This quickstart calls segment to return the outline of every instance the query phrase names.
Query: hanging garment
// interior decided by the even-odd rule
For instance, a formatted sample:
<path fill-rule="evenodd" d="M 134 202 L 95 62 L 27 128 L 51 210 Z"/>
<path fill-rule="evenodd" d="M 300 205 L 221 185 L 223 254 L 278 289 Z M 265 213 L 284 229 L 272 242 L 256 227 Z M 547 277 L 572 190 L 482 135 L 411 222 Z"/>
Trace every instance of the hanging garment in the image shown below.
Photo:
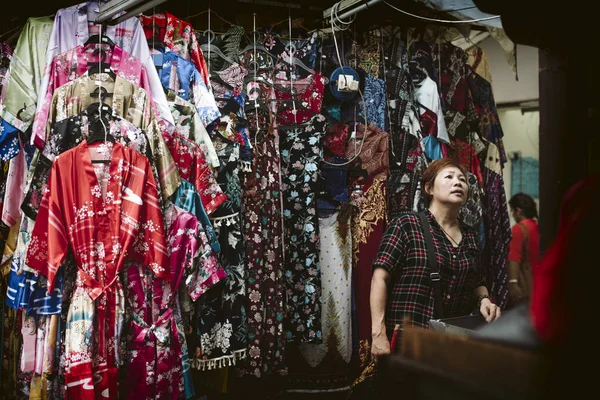
<path fill-rule="evenodd" d="M 279 126 L 280 139 L 282 186 L 284 214 L 284 235 L 286 239 L 285 256 L 286 298 L 287 320 L 284 320 L 284 330 L 288 341 L 312 343 L 320 343 L 322 339 L 321 324 L 321 283 L 320 279 L 318 218 L 316 212 L 316 185 L 322 148 L 321 141 L 326 129 L 324 116 L 317 114 L 305 125 L 298 128 Z"/>
<path fill-rule="evenodd" d="M 248 366 L 244 372 L 258 378 L 274 375 L 285 375 L 287 371 L 285 356 L 286 341 L 283 329 L 283 321 L 285 313 L 284 302 L 284 279 L 283 258 L 284 248 L 283 225 L 281 210 L 282 205 L 279 142 L 276 132 L 256 133 L 256 129 L 250 129 L 251 134 L 259 135 L 258 145 L 255 149 L 257 156 L 252 164 L 252 172 L 247 175 L 246 179 L 244 203 L 244 237 L 246 248 L 248 274 L 247 278 L 248 328 Z"/>
<path fill-rule="evenodd" d="M 205 84 L 209 86 L 208 71 L 203 53 L 198 44 L 195 32 L 191 24 L 187 21 L 178 18 L 167 12 L 163 14 L 157 14 L 150 16 L 140 16 L 146 39 L 158 38 L 163 41 L 168 48 L 185 59 L 191 62 L 200 73 Z"/>
<path fill-rule="evenodd" d="M 488 266 L 487 277 L 489 291 L 494 303 L 501 307 L 506 306 L 508 299 L 508 282 L 506 262 L 511 238 L 510 220 L 502 175 L 501 157 L 498 149 L 493 143 L 489 143 L 486 151 L 481 153 L 483 165 L 483 180 L 484 184 L 483 209 L 486 242 L 482 258 L 482 265 Z M 483 154 L 487 155 L 483 161 Z"/>
<path fill-rule="evenodd" d="M 349 212 L 337 212 L 328 217 L 319 219 L 319 231 L 321 243 L 320 258 L 322 293 L 323 298 L 321 314 L 323 337 L 323 343 L 319 344 L 301 343 L 297 345 L 300 357 L 297 356 L 289 359 L 290 371 L 288 388 L 306 391 L 312 393 L 327 392 L 335 389 L 340 390 L 349 388 L 352 378 L 350 362 L 352 354 L 352 326 L 351 322 L 352 248 Z"/>
<path fill-rule="evenodd" d="M 200 74 L 193 64 L 182 57 L 171 51 L 166 51 L 163 56 L 163 66 L 158 71 L 162 85 L 165 89 L 173 92 L 185 100 L 188 100 L 195 105 L 200 119 L 205 127 L 209 125 L 221 116 L 213 96 L 209 91 Z"/>
<path fill-rule="evenodd" d="M 472 72 L 467 75 L 467 80 L 472 94 L 475 107 L 480 119 L 480 128 L 481 136 L 491 142 L 498 147 L 503 166 L 507 161 L 507 159 L 503 143 L 503 131 L 501 126 L 492 91 L 491 83 L 480 76 Z"/>
<path fill-rule="evenodd" d="M 243 83 L 248 72 L 242 65 L 234 64 L 224 70 L 217 73 L 222 82 L 216 80 L 212 82 L 215 96 L 222 116 L 215 128 L 214 132 L 226 139 L 240 144 L 240 161 L 243 172 L 249 172 L 252 155 L 252 145 L 249 140 L 245 109 L 245 104 L 248 97 L 243 91 Z"/>
<path fill-rule="evenodd" d="M 173 203 L 184 210 L 195 216 L 200 222 L 197 227 L 197 239 L 199 243 L 198 253 L 194 255 L 195 259 L 190 270 L 184 273 L 185 286 L 187 287 L 188 291 L 186 298 L 189 297 L 191 302 L 196 300 L 203 294 L 216 284 L 226 277 L 226 273 L 219 263 L 216 254 L 221 251 L 220 246 L 217 240 L 217 236 L 207 215 L 203 208 L 198 192 L 193 185 L 184 179 L 177 192 L 173 197 Z"/>
<path fill-rule="evenodd" d="M 427 76 L 423 81 L 415 85 L 415 96 L 418 103 L 421 116 L 429 111 L 435 114 L 436 129 L 431 131 L 424 128 L 423 133 L 432 135 L 444 143 L 450 143 L 450 139 L 446 127 L 443 110 L 442 109 L 436 83 Z"/>
<path fill-rule="evenodd" d="M 219 167 L 219 159 L 211 139 L 202 122 L 194 105 L 178 96 L 173 101 L 168 103 L 171 110 L 175 124 L 175 132 L 197 143 L 204 154 L 206 162 L 213 168 Z"/>
<path fill-rule="evenodd" d="M 130 18 L 116 25 L 107 25 L 103 33 L 112 39 L 115 44 L 140 61 L 146 70 L 153 99 L 158 108 L 161 118 L 157 122 L 162 130 L 172 131 L 174 124 L 166 99 L 147 44 L 141 24 L 137 18 Z M 45 65 L 49 66 L 55 56 L 82 45 L 87 41 L 90 35 L 97 33 L 98 25 L 89 24 L 89 21 L 94 21 L 99 13 L 99 7 L 97 3 L 91 1 L 58 10 L 55 17 L 47 48 Z M 45 142 L 43 127 L 47 121 L 38 122 L 36 117 L 33 130 L 32 141 L 38 148 L 42 149 Z M 49 80 L 49 68 L 46 68 L 37 93 L 38 105 L 39 107 L 46 93 Z"/>
<path fill-rule="evenodd" d="M 439 56 L 435 51 L 433 56 L 438 58 L 437 62 L 441 64 L 441 72 L 440 70 L 442 92 L 446 106 L 445 120 L 447 129 L 450 136 L 470 142 L 478 140 L 479 126 L 479 119 L 473 102 L 473 98 L 466 78 L 467 72 L 467 61 L 468 57 L 463 50 L 450 44 L 445 44 L 440 47 Z"/>
<path fill-rule="evenodd" d="M 39 157 L 37 164 L 32 168 L 31 177 L 26 195 L 21 207 L 26 216 L 35 220 L 48 184 L 52 163 L 58 155 L 76 146 L 89 136 L 89 129 L 87 113 L 85 111 L 80 114 L 60 121 L 53 124 L 49 138 Z M 153 159 L 147 136 L 139 129 L 126 120 L 116 116 L 107 126 L 109 134 L 124 145 L 144 155 L 150 160 Z M 154 177 L 158 179 L 155 172 Z"/>
<path fill-rule="evenodd" d="M 365 103 L 366 104 L 367 120 L 368 123 L 372 123 L 380 129 L 385 130 L 386 128 L 386 112 L 387 108 L 386 99 L 386 86 L 385 81 L 368 74 L 365 75 L 364 98 L 364 102 L 360 101 L 357 107 L 359 115 L 364 118 Z"/>
<path fill-rule="evenodd" d="M 475 46 L 470 49 L 466 51 L 468 56 L 468 62 L 476 73 L 487 81 L 492 85 L 492 77 L 490 65 L 488 59 L 487 54 L 480 46 Z"/>
<path fill-rule="evenodd" d="M 351 203 L 353 207 L 351 226 L 352 240 L 353 268 L 352 274 L 356 309 L 356 330 L 355 335 L 358 341 L 358 349 L 359 371 L 363 370 L 371 359 L 370 349 L 371 333 L 371 317 L 369 304 L 370 294 L 370 285 L 372 273 L 372 265 L 377 253 L 377 247 L 370 244 L 380 242 L 387 224 L 387 218 L 386 181 L 389 174 L 389 152 L 388 148 L 389 136 L 387 132 L 378 129 L 371 124 L 359 157 L 362 167 L 367 170 L 368 176 L 364 181 L 353 179 L 348 184 L 351 195 Z M 346 155 L 350 159 L 356 155 L 356 147 L 364 134 L 364 127 L 360 126 L 355 144 L 348 146 Z"/>
<path fill-rule="evenodd" d="M 375 78 L 380 78 L 381 56 L 382 53 L 381 48 L 381 36 L 371 33 L 364 33 L 359 39 L 359 43 L 353 44 L 353 53 L 357 55 L 358 67 L 365 71 L 368 74 Z M 349 57 L 354 58 L 352 54 Z M 384 129 L 384 126 L 379 128 Z"/>
<path fill-rule="evenodd" d="M 85 75 L 56 89 L 53 96 L 46 124 L 47 128 L 46 139 L 50 134 L 51 124 L 81 113 L 94 101 L 90 95 L 97 86 L 95 83 L 97 79 L 102 79 L 102 85 L 109 93 L 113 93 L 112 102 L 108 102 L 114 113 L 121 116 L 137 127 L 142 129 L 148 137 L 153 157 L 151 163 L 156 166 L 160 179 L 159 183 L 163 199 L 168 199 L 176 190 L 180 183 L 180 179 L 171 156 L 164 141 L 163 136 L 156 120 L 151 112 L 151 106 L 144 90 L 117 76 L 113 81 L 108 74 L 102 74 Z"/>
<path fill-rule="evenodd" d="M 48 290 L 53 290 L 58 269 L 70 248 L 78 264 L 77 279 L 67 319 L 65 379 L 67 398 L 95 398 L 94 395 L 117 393 L 118 343 L 123 314 L 124 302 L 122 285 L 118 275 L 127 257 L 136 260 L 152 269 L 159 278 L 170 281 L 170 276 L 163 224 L 156 186 L 148 159 L 116 142 L 111 146 L 103 145 L 90 148 L 84 140 L 80 145 L 62 154 L 54 161 L 46 193 L 34 227 L 26 258 L 26 264 L 48 277 Z M 93 153 L 105 146 L 112 147 L 111 164 L 95 168 L 91 160 Z"/>
<path fill-rule="evenodd" d="M 101 59 L 103 63 L 110 64 L 110 69 L 121 78 L 144 89 L 152 107 L 152 113 L 158 121 L 162 120 L 159 109 L 168 108 L 167 104 L 156 105 L 156 101 L 166 101 L 164 94 L 155 99 L 155 94 L 149 80 L 147 71 L 140 61 L 118 46 L 111 47 L 106 45 L 91 44 L 87 46 L 79 46 L 58 55 L 54 58 L 49 66 L 49 76 L 46 93 L 39 96 L 42 101 L 36 111 L 36 119 L 40 119 L 40 122 L 35 124 L 35 129 L 45 130 L 45 121 L 50 111 L 49 109 L 54 91 L 67 83 L 85 75 L 91 65 L 98 64 Z M 42 136 L 42 132 L 33 131 L 33 135 Z"/>
<path fill-rule="evenodd" d="M 10 160 L 6 184 L 6 190 L 2 207 L 2 221 L 6 226 L 11 227 L 17 225 L 21 215 L 20 207 L 25 195 L 25 181 L 27 174 L 27 166 L 25 152 L 21 149 L 15 157 Z"/>
<path fill-rule="evenodd" d="M 11 59 L 13 56 L 13 49 L 11 45 L 7 42 L 0 42 L 0 99 L 2 98 L 2 94 L 4 85 L 6 81 Z"/>
<path fill-rule="evenodd" d="M 306 123 L 320 113 L 322 105 L 325 85 L 325 77 L 317 73 L 300 80 L 277 80 L 277 84 L 274 87 L 275 98 L 278 100 L 290 100 L 287 105 L 278 107 L 277 112 L 277 121 L 279 125 L 301 124 Z M 311 111 L 306 111 L 295 107 L 294 103 L 301 105 Z M 279 75 L 275 79 L 283 79 Z"/>
<path fill-rule="evenodd" d="M 217 141 L 215 143 L 221 163 L 217 179 L 228 199 L 210 216 L 222 249 L 218 260 L 228 275 L 223 282 L 202 295 L 196 302 L 195 316 L 199 347 L 196 352 L 196 356 L 191 363 L 193 368 L 208 370 L 235 365 L 237 361 L 246 357 L 247 347 L 246 288 L 245 254 L 242 236 L 241 204 L 242 198 L 242 183 L 238 167 L 239 147 L 235 142 L 227 144 Z"/>
<path fill-rule="evenodd" d="M 197 144 L 181 135 L 176 133 L 165 138 L 165 142 L 174 160 L 181 178 L 187 180 L 193 184 L 199 192 L 204 209 L 208 215 L 212 214 L 226 199 L 226 195 L 216 181 L 212 171 L 207 164 L 202 152 Z"/>
<path fill-rule="evenodd" d="M 279 78 L 287 80 L 293 78 L 294 80 L 308 77 L 311 73 L 298 66 L 289 64 L 284 60 L 289 60 L 290 56 L 298 59 L 309 68 L 314 69 L 319 51 L 320 46 L 318 33 L 314 31 L 307 39 L 293 39 L 295 40 L 286 39 L 271 31 L 264 36 L 264 45 L 272 54 L 278 58 L 278 62 L 276 65 L 277 70 L 281 71 Z"/>
<path fill-rule="evenodd" d="M 44 73 L 46 50 L 53 24 L 52 20 L 46 16 L 38 18 L 29 18 L 26 23 L 18 40 L 11 62 L 9 73 L 3 86 L 1 102 L 4 106 L 1 117 L 19 130 L 25 132 L 33 121 L 38 98 L 38 94 L 41 89 L 40 81 Z M 19 113 L 24 106 L 25 110 L 19 115 Z"/>

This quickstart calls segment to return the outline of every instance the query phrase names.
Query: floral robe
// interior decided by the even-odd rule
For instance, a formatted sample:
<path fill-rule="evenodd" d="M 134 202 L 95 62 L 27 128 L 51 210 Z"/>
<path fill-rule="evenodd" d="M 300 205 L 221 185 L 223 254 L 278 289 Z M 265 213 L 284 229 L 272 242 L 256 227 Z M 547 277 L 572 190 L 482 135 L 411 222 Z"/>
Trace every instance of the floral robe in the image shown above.
<path fill-rule="evenodd" d="M 179 174 L 182 178 L 191 182 L 199 192 L 203 206 L 207 214 L 212 214 L 227 198 L 223 191 L 217 183 L 212 171 L 207 164 L 204 155 L 197 144 L 181 135 L 174 133 L 173 135 L 165 137 L 166 144 L 177 166 Z"/>
<path fill-rule="evenodd" d="M 113 81 L 107 74 L 85 75 L 58 88 L 53 95 L 46 129 L 47 133 L 45 140 L 49 137 L 53 123 L 81 113 L 95 100 L 90 95 L 97 86 L 95 82 L 99 80 L 103 82 L 101 86 L 114 95 L 105 101 L 112 109 L 114 113 L 121 116 L 146 133 L 153 156 L 151 163 L 156 166 L 159 174 L 161 194 L 164 200 L 168 199 L 176 190 L 181 181 L 176 169 L 172 158 L 164 142 L 162 130 L 151 111 L 151 106 L 145 90 L 117 76 Z"/>
<path fill-rule="evenodd" d="M 162 218 L 155 181 L 148 160 L 143 156 L 114 142 L 110 164 L 95 169 L 90 152 L 105 151 L 101 145 L 91 149 L 85 140 L 79 146 L 64 153 L 54 160 L 48 186 L 33 230 L 26 258 L 26 264 L 48 277 L 48 291 L 53 290 L 58 269 L 71 250 L 78 265 L 77 279 L 67 318 L 65 345 L 65 379 L 67 398 L 90 399 L 104 395 L 116 396 L 118 392 L 117 370 L 120 363 L 118 345 L 121 332 L 124 309 L 123 287 L 118 274 L 127 258 L 135 260 L 150 268 L 161 279 L 170 280 L 169 263 Z"/>
<path fill-rule="evenodd" d="M 175 122 L 176 132 L 185 137 L 197 143 L 204 154 L 206 160 L 210 167 L 215 168 L 219 167 L 219 159 L 211 139 L 199 116 L 198 112 L 193 104 L 185 100 L 178 96 L 169 104 Z"/>

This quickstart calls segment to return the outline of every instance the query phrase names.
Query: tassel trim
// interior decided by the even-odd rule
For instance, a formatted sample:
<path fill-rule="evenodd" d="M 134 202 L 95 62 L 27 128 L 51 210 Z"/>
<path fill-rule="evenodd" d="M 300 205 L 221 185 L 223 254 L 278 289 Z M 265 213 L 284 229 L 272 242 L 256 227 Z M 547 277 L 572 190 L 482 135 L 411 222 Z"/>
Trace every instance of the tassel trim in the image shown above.
<path fill-rule="evenodd" d="M 230 226 L 234 224 L 239 221 L 239 212 L 223 217 L 219 217 L 211 218 L 211 222 L 212 222 L 214 227 L 222 227 L 224 222 L 227 226 Z"/>
<path fill-rule="evenodd" d="M 191 359 L 190 364 L 191 368 L 197 369 L 202 371 L 218 369 L 233 366 L 235 366 L 238 361 L 246 358 L 247 354 L 246 348 L 241 350 L 234 351 L 233 355 L 224 356 L 219 358 L 213 359 L 204 360 L 200 359 Z"/>
<path fill-rule="evenodd" d="M 248 161 L 238 160 L 238 167 L 244 172 L 252 172 L 251 163 L 252 162 Z"/>

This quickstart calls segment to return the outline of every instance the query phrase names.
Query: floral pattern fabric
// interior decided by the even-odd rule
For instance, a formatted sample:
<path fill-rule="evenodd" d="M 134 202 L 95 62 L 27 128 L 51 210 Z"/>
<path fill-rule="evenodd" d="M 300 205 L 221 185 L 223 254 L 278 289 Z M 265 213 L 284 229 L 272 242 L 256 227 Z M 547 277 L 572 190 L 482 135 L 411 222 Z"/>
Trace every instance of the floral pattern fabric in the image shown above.
<path fill-rule="evenodd" d="M 248 355 L 249 359 L 247 373 L 257 377 L 281 374 L 286 374 L 285 350 L 286 342 L 283 329 L 284 307 L 284 292 L 283 258 L 284 248 L 283 225 L 281 210 L 281 180 L 278 135 L 269 134 L 262 138 L 259 145 L 255 150 L 258 156 L 252 164 L 252 172 L 248 174 L 245 187 L 244 212 L 244 236 L 246 247 L 248 275 L 247 279 L 248 291 Z"/>
<path fill-rule="evenodd" d="M 367 113 L 366 117 L 368 122 L 372 123 L 380 129 L 385 130 L 386 128 L 386 112 L 387 108 L 386 99 L 386 86 L 385 81 L 368 74 L 366 74 L 365 79 L 364 98 L 364 102 L 360 101 L 358 108 L 359 115 L 364 118 L 365 103 Z"/>
<path fill-rule="evenodd" d="M 194 261 L 189 271 L 184 269 L 184 279 L 190 301 L 195 301 L 210 288 L 226 277 L 226 273 L 219 263 L 216 254 L 221 251 L 215 232 L 209 219 L 201 203 L 200 196 L 194 186 L 184 179 L 180 187 L 174 196 L 174 204 L 186 211 L 195 216 L 200 223 L 197 226 L 197 239 L 199 243 L 198 251 L 194 256 Z"/>
<path fill-rule="evenodd" d="M 325 78 L 321 75 L 317 73 L 301 80 L 278 81 L 274 88 L 275 96 L 277 100 L 291 100 L 277 109 L 277 122 L 281 125 L 285 125 L 306 123 L 317 114 L 321 113 L 325 84 Z M 309 110 L 307 111 L 297 108 L 296 103 Z"/>
<path fill-rule="evenodd" d="M 317 192 L 316 188 L 322 149 L 321 142 L 326 129 L 324 116 L 316 115 L 306 126 L 297 128 L 279 127 L 282 170 L 281 169 L 284 213 L 284 230 L 286 241 L 285 265 L 287 319 L 284 324 L 287 341 L 318 343 L 322 341 L 321 322 L 321 284 L 320 280 L 318 219 L 316 211 Z"/>
<path fill-rule="evenodd" d="M 97 168 L 92 164 L 90 150 L 107 152 L 101 147 L 89 148 L 84 140 L 79 146 L 60 155 L 53 164 L 48 186 L 31 237 L 26 259 L 26 264 L 48 277 L 48 290 L 53 291 L 58 269 L 71 249 L 77 263 L 77 279 L 67 319 L 65 380 L 68 395 L 80 398 L 95 398 L 94 392 L 118 393 L 117 369 L 119 364 L 118 352 L 124 305 L 123 288 L 118 275 L 127 258 L 134 259 L 151 268 L 160 279 L 170 280 L 163 224 L 156 186 L 148 159 L 116 142 L 112 147 L 111 165 Z M 92 344 L 85 336 L 92 335 Z"/>
<path fill-rule="evenodd" d="M 303 64 L 309 68 L 314 69 L 316 64 L 317 57 L 320 47 L 318 34 L 315 32 L 305 39 L 293 40 L 285 39 L 275 33 L 269 32 L 264 39 L 264 45 L 270 52 L 281 60 L 288 60 L 291 56 L 300 60 Z M 285 79 L 299 79 L 307 77 L 311 73 L 298 66 L 290 65 L 286 62 L 280 61 L 276 64 L 276 68 L 284 73 Z"/>
<path fill-rule="evenodd" d="M 196 143 L 176 133 L 172 135 L 164 138 L 170 152 L 177 166 L 180 177 L 194 184 L 200 195 L 206 213 L 210 215 L 226 200 L 226 196 L 216 181 L 212 171 L 207 164 L 203 154 Z"/>
<path fill-rule="evenodd" d="M 176 95 L 174 101 L 168 102 L 174 119 L 175 125 L 175 131 L 181 135 L 197 143 L 202 151 L 209 166 L 215 168 L 219 166 L 219 159 L 211 139 L 202 122 L 194 105 Z"/>
<path fill-rule="evenodd" d="M 28 217 L 35 220 L 45 192 L 50 174 L 52 163 L 58 155 L 80 144 L 89 134 L 88 116 L 85 112 L 81 114 L 55 123 L 52 128 L 47 143 L 31 173 L 31 177 L 28 190 L 21 208 Z M 122 118 L 117 117 L 109 123 L 109 134 L 126 146 L 144 155 L 150 160 L 152 159 L 151 150 L 146 136 L 141 130 Z"/>
<path fill-rule="evenodd" d="M 247 322 L 245 301 L 246 297 L 246 287 L 245 254 L 242 233 L 241 209 L 242 191 L 240 172 L 238 168 L 239 147 L 236 143 L 215 142 L 221 164 L 217 179 L 228 198 L 211 217 L 221 248 L 221 252 L 218 258 L 227 275 L 223 282 L 202 295 L 196 302 L 195 312 L 197 340 L 200 345 L 192 362 L 193 367 L 203 370 L 210 370 L 235 365 L 237 361 L 246 357 L 247 351 Z"/>
<path fill-rule="evenodd" d="M 174 162 L 165 144 L 161 128 L 151 112 L 151 107 L 145 90 L 117 76 L 113 81 L 108 74 L 95 74 L 83 76 L 58 88 L 53 95 L 47 125 L 48 137 L 53 123 L 80 114 L 95 100 L 90 95 L 97 86 L 95 82 L 101 80 L 104 88 L 110 93 L 114 93 L 112 100 L 106 103 L 112 108 L 113 113 L 121 116 L 131 123 L 145 132 L 148 138 L 153 157 L 151 163 L 156 166 L 160 179 L 158 183 L 164 200 L 168 199 L 176 190 L 180 182 L 180 178 L 175 167 Z"/>

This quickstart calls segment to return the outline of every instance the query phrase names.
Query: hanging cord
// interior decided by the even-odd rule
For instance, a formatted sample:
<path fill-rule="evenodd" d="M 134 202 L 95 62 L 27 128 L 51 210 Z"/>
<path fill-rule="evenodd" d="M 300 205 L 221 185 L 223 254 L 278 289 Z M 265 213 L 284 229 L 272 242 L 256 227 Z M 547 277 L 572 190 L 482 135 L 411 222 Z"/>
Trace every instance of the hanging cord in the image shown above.
<path fill-rule="evenodd" d="M 211 41 L 212 43 L 211 34 L 212 34 L 211 27 L 211 9 L 210 2 L 209 0 L 208 17 L 208 28 L 207 32 L 208 36 L 208 75 L 210 78 L 211 66 Z"/>
<path fill-rule="evenodd" d="M 107 134 L 108 134 L 106 125 L 104 123 L 102 116 L 102 107 L 103 103 L 102 90 L 102 58 L 104 57 L 100 57 L 100 54 L 102 54 L 102 35 L 103 25 L 100 25 L 100 33 L 98 37 L 98 44 L 100 48 L 98 63 L 98 67 L 99 75 L 98 73 L 99 93 L 99 100 L 101 104 L 99 106 L 99 118 L 104 130 L 104 143 L 106 146 L 107 138 Z M 89 123 L 89 115 L 88 117 L 88 125 Z"/>
<path fill-rule="evenodd" d="M 254 84 L 257 85 L 257 71 L 258 63 L 257 59 L 256 36 L 256 13 L 253 13 L 253 53 L 254 61 L 253 72 Z M 259 120 L 258 105 L 257 100 L 258 94 L 254 99 L 255 112 L 256 124 L 256 133 L 254 137 L 254 145 L 255 143 L 254 149 L 261 155 L 259 151 L 258 142 L 258 137 L 260 130 Z"/>
<path fill-rule="evenodd" d="M 410 13 L 396 7 L 384 0 L 383 3 L 389 7 L 399 12 L 417 19 L 421 19 L 426 21 L 442 23 L 457 24 L 469 24 L 478 22 L 491 20 L 500 18 L 500 15 L 467 20 L 447 20 L 437 19 L 425 17 Z"/>
<path fill-rule="evenodd" d="M 294 53 L 295 51 L 295 47 L 290 39 L 288 47 L 289 51 L 289 56 L 290 86 L 290 90 L 292 97 L 292 103 L 293 109 L 292 113 L 294 116 L 294 122 L 297 123 L 297 111 L 295 102 L 294 83 L 293 58 Z M 292 38 L 291 8 L 289 1 L 288 3 L 288 27 L 289 37 Z"/>
<path fill-rule="evenodd" d="M 343 163 L 333 163 L 323 159 L 323 162 L 332 166 L 346 166 L 355 160 L 361 154 L 365 140 L 368 134 L 368 128 L 367 111 L 366 102 L 363 96 L 362 92 L 359 87 L 358 92 L 362 101 L 364 109 L 364 117 L 365 121 L 364 130 L 359 150 L 356 153 L 356 142 L 355 145 L 355 156 Z M 336 3 L 332 8 L 330 14 L 330 20 L 332 28 L 332 33 L 337 56 L 340 67 L 342 71 L 342 75 L 344 75 L 344 65 L 341 58 L 337 41 L 335 31 L 337 27 L 334 18 L 334 13 L 337 20 L 346 26 L 342 29 L 338 29 L 343 31 L 348 29 L 350 24 L 354 21 L 355 18 L 348 22 L 341 21 L 337 16 L 337 9 L 340 3 Z M 354 137 L 356 137 L 356 124 L 354 127 Z"/>
<path fill-rule="evenodd" d="M 385 102 L 387 121 L 391 127 L 391 114 L 389 105 L 389 101 L 387 89 L 387 80 L 386 59 L 385 52 L 383 44 L 383 29 L 380 25 L 380 51 L 382 59 L 381 64 L 383 68 L 383 75 L 386 88 L 385 97 Z M 392 155 L 396 156 L 394 149 L 393 140 L 390 140 L 390 148 Z"/>

